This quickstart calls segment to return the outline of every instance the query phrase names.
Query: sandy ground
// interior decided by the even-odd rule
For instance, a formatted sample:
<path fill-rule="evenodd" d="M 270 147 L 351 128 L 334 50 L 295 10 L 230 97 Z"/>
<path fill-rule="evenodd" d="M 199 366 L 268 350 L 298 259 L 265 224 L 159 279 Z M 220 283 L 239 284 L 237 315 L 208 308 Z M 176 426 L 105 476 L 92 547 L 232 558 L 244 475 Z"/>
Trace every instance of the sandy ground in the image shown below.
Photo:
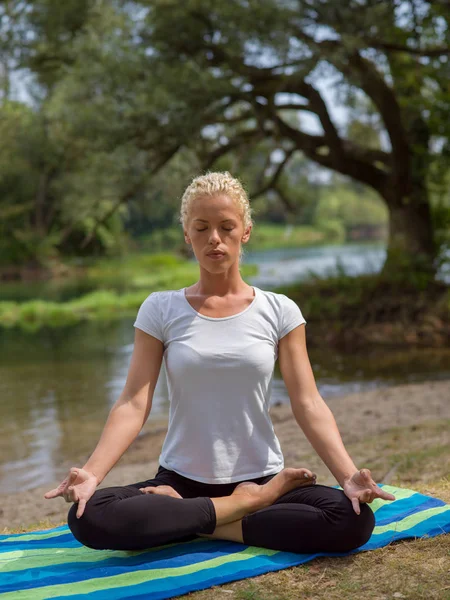
<path fill-rule="evenodd" d="M 404 427 L 426 422 L 450 418 L 450 380 L 400 385 L 338 397 L 325 399 L 333 412 L 345 444 L 359 450 L 350 453 L 358 469 L 366 466 L 365 462 L 378 452 L 373 442 L 377 435 L 396 427 Z M 48 485 L 14 494 L 0 495 L 0 533 L 11 529 L 35 524 L 45 520 L 48 525 L 61 523 L 66 517 L 70 506 L 61 498 L 46 500 L 42 495 L 60 482 L 55 480 L 54 485 Z M 162 419 L 146 427 L 146 433 L 134 442 L 104 480 L 100 487 L 126 484 L 152 478 L 158 469 L 158 458 L 167 429 L 167 420 Z M 289 403 L 270 408 L 275 431 L 280 441 L 285 459 L 285 466 L 305 466 L 314 470 L 318 476 L 318 484 L 335 485 L 336 481 L 327 468 L 314 451 L 296 422 Z M 389 481 L 390 472 L 372 472 L 377 482 Z M 74 466 L 81 466 L 88 457 L 78 457 L 78 461 L 74 461 Z M 364 444 L 365 438 L 370 438 L 370 444 Z"/>

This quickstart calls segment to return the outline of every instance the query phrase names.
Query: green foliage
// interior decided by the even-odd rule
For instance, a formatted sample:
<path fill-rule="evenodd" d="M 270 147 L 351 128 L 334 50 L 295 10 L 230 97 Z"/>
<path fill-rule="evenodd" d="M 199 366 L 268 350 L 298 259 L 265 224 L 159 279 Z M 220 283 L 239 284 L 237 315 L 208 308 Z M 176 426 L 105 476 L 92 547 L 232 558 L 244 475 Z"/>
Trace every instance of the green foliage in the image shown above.
<path fill-rule="evenodd" d="M 42 264 L 54 257 L 101 255 L 117 256 L 126 249 L 130 236 L 142 238 L 153 249 L 167 249 L 181 238 L 170 233 L 177 222 L 181 193 L 192 177 L 205 168 L 228 169 L 244 180 L 259 220 L 321 228 L 322 235 L 337 241 L 354 225 L 386 223 L 388 213 L 377 197 L 387 201 L 411 169 L 410 183 L 428 202 L 425 183 L 432 157 L 448 146 L 449 63 L 433 52 L 427 59 L 425 49 L 449 45 L 449 20 L 439 3 L 422 2 L 420 11 L 401 15 L 391 1 L 372 3 L 323 1 L 312 11 L 309 4 L 274 0 L 260 3 L 190 1 L 140 0 L 134 3 L 40 0 L 10 3 L 0 6 L 1 50 L 6 70 L 0 117 L 0 217 L 0 251 L 3 264 L 34 262 Z M 29 104 L 11 101 L 10 69 L 27 69 Z M 365 183 L 364 191 L 342 185 L 324 190 L 321 167 Z M 334 124 L 330 104 L 347 108 L 348 120 L 342 126 Z M 333 77 L 333 102 L 319 94 L 326 77 Z M 302 112 L 315 115 L 319 131 L 307 132 Z M 274 109 L 285 100 L 285 92 L 299 109 Z M 408 50 L 418 46 L 424 53 L 423 58 Z M 316 32 L 327 32 L 322 41 Z"/>
<path fill-rule="evenodd" d="M 358 192 L 348 186 L 334 185 L 332 187 L 324 188 L 321 195 L 316 211 L 315 216 L 316 223 L 319 225 L 324 221 L 331 220 L 336 220 L 342 224 L 344 228 L 357 225 L 371 225 L 386 224 L 388 216 L 386 207 L 381 200 L 377 197 L 375 193 L 367 188 Z"/>
<path fill-rule="evenodd" d="M 45 290 L 41 289 L 38 300 L 29 300 L 24 302 L 0 301 L 0 327 L 18 327 L 31 333 L 43 327 L 60 328 L 69 327 L 88 320 L 106 321 L 128 316 L 135 316 L 139 306 L 151 291 L 155 290 L 176 289 L 189 286 L 198 279 L 198 264 L 184 259 L 172 254 L 156 253 L 152 255 L 142 254 L 128 255 L 122 258 L 111 259 L 103 258 L 86 267 L 84 274 L 78 282 L 78 288 L 81 294 L 77 297 L 73 297 L 64 302 L 56 302 L 42 299 L 45 295 Z M 252 265 L 242 265 L 240 269 L 243 278 L 255 274 L 257 269 Z M 92 288 L 87 294 L 82 291 L 87 288 Z"/>
<path fill-rule="evenodd" d="M 139 245 L 142 250 L 146 250 L 152 252 L 157 252 L 172 249 L 184 243 L 184 237 L 181 225 L 180 226 L 158 229 L 149 234 L 139 238 Z"/>
<path fill-rule="evenodd" d="M 325 238 L 331 242 L 340 243 L 344 242 L 346 238 L 346 234 L 344 225 L 341 220 L 335 219 L 326 218 L 322 218 L 318 224 L 318 229 L 324 233 Z"/>
<path fill-rule="evenodd" d="M 309 246 L 315 244 L 320 244 L 328 241 L 323 232 L 316 227 L 313 227 L 304 225 L 290 226 L 269 223 L 257 222 L 253 228 L 249 242 L 244 247 L 244 254 L 246 249 L 251 250 L 264 250 L 273 248 Z"/>

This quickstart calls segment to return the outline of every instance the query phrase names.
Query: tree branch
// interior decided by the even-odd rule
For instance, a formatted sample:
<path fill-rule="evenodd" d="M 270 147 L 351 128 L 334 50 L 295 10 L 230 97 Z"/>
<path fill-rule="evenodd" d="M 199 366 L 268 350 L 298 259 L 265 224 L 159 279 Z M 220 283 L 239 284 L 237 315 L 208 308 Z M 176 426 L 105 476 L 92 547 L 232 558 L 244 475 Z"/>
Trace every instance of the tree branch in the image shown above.
<path fill-rule="evenodd" d="M 363 38 L 367 43 L 367 44 L 373 48 L 389 52 L 401 52 L 413 55 L 427 57 L 436 57 L 446 55 L 450 55 L 450 47 L 446 46 L 428 48 L 413 48 L 399 44 L 380 41 L 366 36 Z"/>
<path fill-rule="evenodd" d="M 305 43 L 318 49 L 328 60 L 332 64 L 352 81 L 358 84 L 375 104 L 382 118 L 391 141 L 392 149 L 392 165 L 395 169 L 396 181 L 400 186 L 407 185 L 411 177 L 409 158 L 411 154 L 406 132 L 403 126 L 402 113 L 394 92 L 386 82 L 373 63 L 362 57 L 355 49 L 347 50 L 341 42 L 334 40 L 324 40 L 320 42 L 315 41 L 312 37 L 297 29 L 296 33 Z"/>
<path fill-rule="evenodd" d="M 263 133 L 258 129 L 252 129 L 254 130 L 243 131 L 238 134 L 227 144 L 221 146 L 210 152 L 205 152 L 206 156 L 203 163 L 203 170 L 209 169 L 216 160 L 232 150 L 250 142 L 263 138 Z"/>
<path fill-rule="evenodd" d="M 314 136 L 297 130 L 291 127 L 286 123 L 275 113 L 273 117 L 281 133 L 292 140 L 296 145 L 298 150 L 302 150 L 307 157 L 324 166 L 340 172 L 366 184 L 371 186 L 384 196 L 388 180 L 388 174 L 360 157 L 355 153 L 351 154 L 342 147 L 341 153 L 337 155 L 329 147 L 325 136 Z"/>
<path fill-rule="evenodd" d="M 285 151 L 285 157 L 281 163 L 277 167 L 274 173 L 267 183 L 257 190 L 251 194 L 251 197 L 254 198 L 263 194 L 271 189 L 275 189 L 283 170 L 288 162 L 292 156 L 297 150 L 295 146 L 289 150 L 290 151 Z"/>

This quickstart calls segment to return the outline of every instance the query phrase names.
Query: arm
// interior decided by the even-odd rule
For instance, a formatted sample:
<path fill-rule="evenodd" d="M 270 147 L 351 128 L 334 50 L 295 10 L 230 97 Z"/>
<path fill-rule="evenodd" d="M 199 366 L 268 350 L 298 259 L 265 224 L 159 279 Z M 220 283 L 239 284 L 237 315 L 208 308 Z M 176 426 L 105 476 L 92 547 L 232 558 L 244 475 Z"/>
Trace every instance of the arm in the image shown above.
<path fill-rule="evenodd" d="M 138 329 L 135 330 L 135 342 L 127 379 L 123 392 L 111 410 L 98 443 L 93 453 L 83 468 L 71 468 L 67 477 L 55 488 L 43 495 L 47 500 L 61 496 L 68 502 L 78 502 L 77 519 L 82 517 L 86 504 L 95 492 L 96 488 L 112 468 L 139 433 L 151 410 L 153 395 L 162 362 L 163 348 L 162 342 Z"/>
<path fill-rule="evenodd" d="M 137 436 L 145 423 L 151 410 L 153 396 L 161 367 L 163 352 L 163 343 L 156 338 L 136 328 L 134 347 L 126 382 L 122 393 L 110 412 L 99 441 L 94 451 L 83 468 L 94 474 L 99 484 L 121 457 Z"/>
<path fill-rule="evenodd" d="M 379 488 L 373 480 L 368 469 L 357 469 L 345 448 L 335 420 L 333 415 L 318 391 L 306 348 L 306 337 L 305 326 L 300 325 L 279 340 L 279 359 L 280 369 L 290 397 L 294 417 L 315 450 L 334 476 L 352 503 L 355 512 L 360 513 L 359 502 L 372 502 L 375 497 L 395 501 L 395 497 Z"/>
<path fill-rule="evenodd" d="M 346 478 L 350 477 L 358 470 L 346 450 L 332 412 L 323 399 L 318 391 L 306 348 L 306 339 L 305 326 L 301 325 L 294 329 L 279 341 L 279 362 L 282 375 L 287 388 L 294 416 L 296 420 L 317 453 L 342 487 Z"/>

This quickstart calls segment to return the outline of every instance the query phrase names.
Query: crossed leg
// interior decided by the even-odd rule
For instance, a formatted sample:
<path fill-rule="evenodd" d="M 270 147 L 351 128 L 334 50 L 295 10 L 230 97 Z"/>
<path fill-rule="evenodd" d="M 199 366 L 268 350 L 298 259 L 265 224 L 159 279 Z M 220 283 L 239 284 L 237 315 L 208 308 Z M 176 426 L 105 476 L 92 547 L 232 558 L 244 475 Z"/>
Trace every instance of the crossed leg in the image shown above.
<path fill-rule="evenodd" d="M 375 525 L 374 513 L 367 504 L 361 504 L 361 511 L 358 516 L 354 511 L 351 503 L 342 490 L 317 484 L 313 486 L 297 488 L 279 497 L 272 505 L 247 515 L 236 521 L 216 527 L 212 534 L 199 533 L 199 537 L 206 537 L 236 541 L 250 545 L 273 549 L 300 553 L 321 552 L 346 552 L 362 546 L 369 540 Z"/>
<path fill-rule="evenodd" d="M 89 500 L 80 519 L 76 519 L 76 504 L 72 505 L 68 515 L 68 524 L 75 538 L 86 546 L 97 549 L 109 549 L 132 550 L 152 547 L 176 541 L 185 541 L 196 538 L 198 533 L 212 533 L 216 527 L 238 520 L 250 513 L 271 505 L 277 498 L 300 485 L 311 485 L 312 473 L 305 469 L 286 468 L 274 475 L 256 479 L 267 481 L 261 485 L 253 481 L 221 486 L 202 484 L 198 487 L 194 481 L 176 477 L 170 472 L 163 471 L 154 479 L 144 483 L 98 489 Z M 158 493 L 141 493 L 140 488 L 146 484 L 151 484 L 150 488 L 153 492 L 166 483 L 168 477 L 186 491 L 182 498 Z M 210 491 L 212 497 L 195 495 L 199 490 Z M 218 495 L 224 492 L 224 486 L 229 493 L 223 497 Z M 309 479 L 304 478 L 305 472 L 309 472 Z"/>
<path fill-rule="evenodd" d="M 320 485 L 299 485 L 292 472 L 300 469 L 285 469 L 278 474 L 259 478 L 260 483 L 229 484 L 229 496 L 214 497 L 215 486 L 192 488 L 185 488 L 189 497 L 176 498 L 165 495 L 142 493 L 139 488 L 149 483 L 158 486 L 168 482 L 164 477 L 136 484 L 99 489 L 88 502 L 81 520 L 76 518 L 76 504 L 69 509 L 68 524 L 75 538 L 88 547 L 99 549 L 137 550 L 174 542 L 188 541 L 203 535 L 220 539 L 226 539 L 267 548 L 298 552 L 327 551 L 346 551 L 362 545 L 369 539 L 374 527 L 374 517 L 369 505 L 361 505 L 361 515 L 354 513 L 351 503 L 341 490 Z M 211 489 L 211 496 L 193 496 L 197 491 Z M 262 498 L 255 500 L 250 491 L 258 493 Z M 174 479 L 181 486 L 184 482 L 179 478 Z"/>

